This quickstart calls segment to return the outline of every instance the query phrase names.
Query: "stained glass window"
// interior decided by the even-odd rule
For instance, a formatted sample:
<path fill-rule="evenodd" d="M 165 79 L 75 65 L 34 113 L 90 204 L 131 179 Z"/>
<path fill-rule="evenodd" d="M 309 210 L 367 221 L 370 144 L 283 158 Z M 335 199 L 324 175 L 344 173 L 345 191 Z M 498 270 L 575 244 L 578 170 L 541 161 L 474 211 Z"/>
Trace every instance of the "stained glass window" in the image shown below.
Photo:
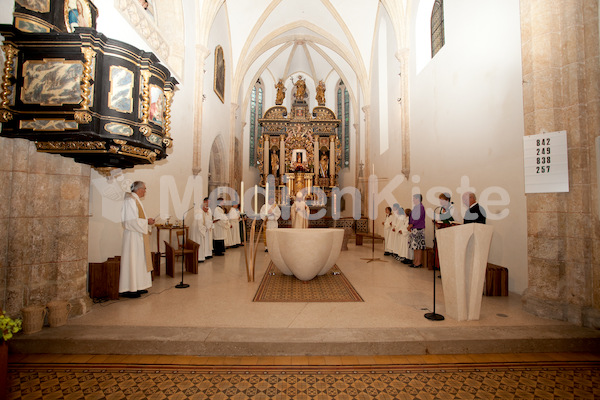
<path fill-rule="evenodd" d="M 345 85 L 341 79 L 337 86 L 337 115 L 341 122 L 337 129 L 337 135 L 342 147 L 341 163 L 343 168 L 349 167 L 350 155 L 350 104 L 349 93 Z"/>
<path fill-rule="evenodd" d="M 263 86 L 259 78 L 254 86 L 251 93 L 250 105 L 249 148 L 249 166 L 256 167 L 259 159 L 256 153 L 257 149 L 256 145 L 260 141 L 262 134 L 261 126 L 258 123 L 258 119 L 262 117 L 263 103 Z"/>
<path fill-rule="evenodd" d="M 431 43 L 432 57 L 443 47 L 445 43 L 444 20 L 443 4 L 443 0 L 435 0 L 432 11 L 431 18 Z"/>

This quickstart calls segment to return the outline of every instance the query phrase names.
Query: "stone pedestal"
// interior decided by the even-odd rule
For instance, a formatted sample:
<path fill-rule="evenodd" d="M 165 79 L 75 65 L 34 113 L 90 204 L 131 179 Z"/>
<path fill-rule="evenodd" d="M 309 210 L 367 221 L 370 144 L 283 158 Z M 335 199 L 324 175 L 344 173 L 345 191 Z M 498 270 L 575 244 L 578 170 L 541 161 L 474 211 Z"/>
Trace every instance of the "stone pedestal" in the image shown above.
<path fill-rule="evenodd" d="M 487 261 L 493 231 L 493 227 L 481 224 L 473 223 L 443 229 L 436 232 L 441 272 L 443 276 L 442 282 L 444 294 L 445 314 L 449 317 L 459 321 L 479 319 Z"/>

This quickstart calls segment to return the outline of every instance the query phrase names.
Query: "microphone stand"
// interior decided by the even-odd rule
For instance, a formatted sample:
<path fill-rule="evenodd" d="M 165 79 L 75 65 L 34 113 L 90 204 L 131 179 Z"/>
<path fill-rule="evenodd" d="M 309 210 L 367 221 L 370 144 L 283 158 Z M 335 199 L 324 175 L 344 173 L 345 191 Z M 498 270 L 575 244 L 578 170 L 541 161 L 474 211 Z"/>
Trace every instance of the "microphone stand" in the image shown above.
<path fill-rule="evenodd" d="M 436 281 L 435 258 L 435 250 L 434 252 L 434 256 L 433 279 L 433 312 L 424 314 L 424 317 L 430 320 L 435 321 L 440 321 L 446 319 L 443 315 L 436 313 Z M 436 231 L 435 210 L 441 208 L 441 205 L 434 210 L 433 220 L 434 246 L 437 246 L 436 239 Z"/>
<path fill-rule="evenodd" d="M 184 212 L 182 220 L 183 235 L 182 254 L 181 273 L 182 279 L 181 277 L 181 282 L 174 287 L 179 288 L 187 288 L 191 285 L 184 283 L 184 273 L 185 253 L 186 233 L 185 226 L 185 216 L 190 210 L 194 209 L 195 205 L 195 203 L 191 208 Z"/>

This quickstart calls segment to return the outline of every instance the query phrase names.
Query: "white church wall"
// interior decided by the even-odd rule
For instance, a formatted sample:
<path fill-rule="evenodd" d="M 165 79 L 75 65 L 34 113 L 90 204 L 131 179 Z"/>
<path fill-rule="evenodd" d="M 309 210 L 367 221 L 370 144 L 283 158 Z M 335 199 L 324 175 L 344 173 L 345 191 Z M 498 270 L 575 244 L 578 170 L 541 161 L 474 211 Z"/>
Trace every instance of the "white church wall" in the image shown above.
<path fill-rule="evenodd" d="M 93 170 L 91 175 L 90 202 L 89 246 L 88 252 L 89 262 L 101 262 L 110 257 L 121 254 L 122 229 L 120 219 L 123 191 L 128 189 L 130 183 L 136 180 L 145 181 L 148 190 L 144 203 L 145 209 L 149 217 L 160 216 L 161 220 L 171 215 L 171 220 L 181 219 L 183 212 L 192 206 L 194 199 L 200 199 L 207 186 L 207 167 L 196 179 L 192 175 L 192 165 L 194 102 L 195 52 L 193 23 L 186 24 L 186 54 L 183 81 L 188 84 L 181 83 L 177 86 L 171 110 L 171 135 L 173 139 L 173 147 L 168 150 L 169 157 L 154 164 L 116 172 L 113 179 L 107 179 Z M 126 26 L 126 22 L 114 23 L 114 18 L 120 18 L 120 14 L 107 2 L 98 2 L 99 13 L 98 26 L 110 28 L 110 33 L 104 32 L 107 36 L 140 46 L 140 38 Z M 184 2 L 186 18 L 195 15 L 192 2 Z M 203 141 L 202 156 L 207 163 L 210 146 Z M 156 244 L 156 234 L 154 231 L 150 242 L 154 248 Z M 210 87 L 212 92 L 212 72 Z"/>
<path fill-rule="evenodd" d="M 231 78 L 234 66 L 231 61 L 231 50 L 228 21 L 225 6 L 222 6 L 214 20 L 209 37 L 208 48 L 210 53 L 205 62 L 204 91 L 205 98 L 203 106 L 202 137 L 202 169 L 208 170 L 211 148 L 215 139 L 221 134 L 225 148 L 225 155 L 229 154 L 231 124 L 230 126 L 231 92 Z M 214 90 L 215 68 L 215 50 L 217 46 L 222 46 L 225 62 L 225 84 L 224 103 L 220 100 Z M 227 156 L 225 162 L 221 167 L 226 171 L 224 176 L 228 176 L 229 168 L 228 169 L 229 157 Z"/>
<path fill-rule="evenodd" d="M 380 191 L 396 176 L 401 174 L 402 162 L 401 119 L 401 107 L 396 99 L 400 97 L 399 62 L 395 56 L 398 46 L 389 16 L 384 8 L 380 8 L 378 16 L 378 29 L 375 34 L 371 70 L 370 138 L 371 165 L 365 165 L 365 177 L 371 176 L 375 165 L 375 174 L 379 181 Z M 377 208 L 378 213 L 374 232 L 383 235 L 383 222 L 385 214 L 385 207 L 393 205 L 391 201 L 382 201 Z"/>
<path fill-rule="evenodd" d="M 411 175 L 418 183 L 403 184 L 395 193 L 405 207 L 410 205 L 410 187 L 417 187 L 426 198 L 424 204 L 430 210 L 439 205 L 436 197 L 442 189 L 451 192 L 456 207 L 463 213 L 460 196 L 464 190 L 473 190 L 488 213 L 488 224 L 495 228 L 488 262 L 507 267 L 509 271 L 509 289 L 520 294 L 527 286 L 527 222 L 523 170 L 523 117 L 519 0 L 498 0 L 483 2 L 475 0 L 444 2 L 446 43 L 436 56 L 415 76 L 411 76 Z M 429 217 L 427 234 L 429 246 L 432 240 L 431 222 Z M 415 66 L 413 53 L 413 75 Z"/>

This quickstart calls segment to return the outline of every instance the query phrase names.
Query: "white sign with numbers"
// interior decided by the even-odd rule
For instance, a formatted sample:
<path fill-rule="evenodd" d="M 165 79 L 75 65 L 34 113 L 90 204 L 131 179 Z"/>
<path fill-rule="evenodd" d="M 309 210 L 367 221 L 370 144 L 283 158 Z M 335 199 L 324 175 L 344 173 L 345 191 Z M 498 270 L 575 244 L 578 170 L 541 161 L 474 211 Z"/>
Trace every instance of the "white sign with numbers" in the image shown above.
<path fill-rule="evenodd" d="M 525 193 L 569 192 L 567 136 L 565 131 L 559 131 L 557 132 L 543 133 L 524 137 L 524 155 Z"/>

